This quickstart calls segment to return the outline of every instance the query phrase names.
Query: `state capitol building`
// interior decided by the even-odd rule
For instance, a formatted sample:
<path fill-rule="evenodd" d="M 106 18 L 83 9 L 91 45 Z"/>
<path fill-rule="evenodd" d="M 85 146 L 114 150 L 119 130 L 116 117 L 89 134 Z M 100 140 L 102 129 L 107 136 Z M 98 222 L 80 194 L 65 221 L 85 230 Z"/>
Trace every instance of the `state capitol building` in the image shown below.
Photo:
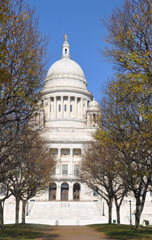
<path fill-rule="evenodd" d="M 43 136 L 48 142 L 51 154 L 54 156 L 57 163 L 54 173 L 54 183 L 50 184 L 48 196 L 45 196 L 45 199 L 51 201 L 74 201 L 93 200 L 95 194 L 90 190 L 86 189 L 86 186 L 80 182 L 78 178 L 80 162 L 81 162 L 81 156 L 83 152 L 85 144 L 89 143 L 92 139 L 92 134 L 96 128 L 96 123 L 97 119 L 100 114 L 100 109 L 98 104 L 94 99 L 91 92 L 87 88 L 87 83 L 82 69 L 75 61 L 71 60 L 70 53 L 70 47 L 66 37 L 62 47 L 62 58 L 53 64 L 48 71 L 47 76 L 44 82 L 44 90 L 43 88 L 41 99 L 44 111 L 44 115 L 42 119 L 44 119 L 45 131 Z"/>
<path fill-rule="evenodd" d="M 81 182 L 78 176 L 83 153 L 87 144 L 93 140 L 93 134 L 97 128 L 97 121 L 101 114 L 99 105 L 93 97 L 91 92 L 87 88 L 87 83 L 82 69 L 75 61 L 71 60 L 69 43 L 67 41 L 67 37 L 65 34 L 65 41 L 62 47 L 62 54 L 61 59 L 54 63 L 50 68 L 44 81 L 44 87 L 41 93 L 41 101 L 39 105 L 42 106 L 35 120 L 36 125 L 42 124 L 44 130 L 41 137 L 46 140 L 51 154 L 56 162 L 56 167 L 53 174 L 53 181 L 48 187 L 48 189 L 36 195 L 33 199 L 29 200 L 26 213 L 26 223 L 37 223 L 55 225 L 81 225 L 97 223 L 108 223 L 108 208 L 106 202 L 95 192 L 88 188 L 85 184 Z M 132 215 L 133 223 L 135 219 L 134 215 L 135 201 L 131 198 L 126 196 L 123 201 L 121 209 L 121 223 L 130 224 L 130 210 Z M 11 198 L 6 200 L 5 211 L 5 223 L 14 223 L 15 209 L 15 205 Z M 141 219 L 142 222 L 145 219 L 151 221 L 152 217 L 150 213 L 152 193 L 148 193 L 147 199 Z M 113 207 L 113 222 L 116 218 L 115 207 Z M 132 210 L 128 207 L 132 199 Z"/>

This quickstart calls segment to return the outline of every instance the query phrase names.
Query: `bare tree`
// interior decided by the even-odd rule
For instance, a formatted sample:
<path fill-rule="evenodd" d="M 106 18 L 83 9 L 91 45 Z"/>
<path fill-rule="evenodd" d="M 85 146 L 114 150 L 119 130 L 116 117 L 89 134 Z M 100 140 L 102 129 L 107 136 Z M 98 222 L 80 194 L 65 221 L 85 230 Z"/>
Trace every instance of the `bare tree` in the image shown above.
<path fill-rule="evenodd" d="M 49 184 L 52 180 L 52 174 L 55 164 L 52 157 L 49 152 L 46 142 L 42 140 L 37 131 L 36 132 L 28 128 L 26 133 L 24 136 L 24 141 L 23 150 L 19 156 L 20 161 L 16 169 L 9 172 L 9 177 L 7 180 L 8 188 L 11 193 L 16 199 L 16 225 L 19 221 L 19 204 L 22 199 L 23 206 L 22 217 L 22 222 L 25 223 L 25 210 L 27 202 L 30 198 L 34 197 L 38 192 L 47 188 Z"/>
<path fill-rule="evenodd" d="M 120 223 L 120 208 L 121 204 L 126 192 L 126 188 L 123 183 L 123 182 L 118 173 L 117 168 L 117 163 L 115 153 L 112 147 L 109 143 L 101 142 L 96 140 L 96 141 L 91 143 L 90 145 L 86 147 L 86 150 L 82 160 L 81 169 L 81 175 L 82 181 L 86 183 L 90 188 L 98 192 L 98 193 L 106 202 L 108 206 L 109 223 L 112 223 L 112 207 L 113 201 L 114 199 L 116 204 L 117 218 L 117 223 Z"/>
<path fill-rule="evenodd" d="M 0 186 L 3 193 L 3 197 L 0 198 L 0 228 L 3 229 L 4 229 L 4 206 L 5 200 L 9 198 L 12 194 L 9 192 L 8 188 L 9 187 L 3 184 L 0 185 L 2 186 Z"/>

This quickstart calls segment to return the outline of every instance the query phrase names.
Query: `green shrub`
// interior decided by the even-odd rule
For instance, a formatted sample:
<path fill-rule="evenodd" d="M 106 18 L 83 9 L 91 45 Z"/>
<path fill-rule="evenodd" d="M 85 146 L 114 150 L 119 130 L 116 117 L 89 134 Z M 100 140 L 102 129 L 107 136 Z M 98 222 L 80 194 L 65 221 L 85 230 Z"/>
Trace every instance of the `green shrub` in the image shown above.
<path fill-rule="evenodd" d="M 149 221 L 148 220 L 144 220 L 146 226 L 149 225 Z"/>

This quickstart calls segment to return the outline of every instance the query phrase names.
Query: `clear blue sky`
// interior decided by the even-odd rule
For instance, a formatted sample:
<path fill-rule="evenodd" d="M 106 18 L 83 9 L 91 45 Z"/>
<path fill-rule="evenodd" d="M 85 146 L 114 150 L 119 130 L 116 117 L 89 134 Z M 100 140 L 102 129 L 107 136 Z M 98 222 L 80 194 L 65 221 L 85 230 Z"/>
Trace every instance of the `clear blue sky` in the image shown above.
<path fill-rule="evenodd" d="M 99 101 L 101 93 L 100 89 L 102 85 L 113 73 L 112 69 L 112 65 L 106 62 L 105 58 L 100 54 L 99 49 L 103 49 L 105 45 L 104 38 L 105 33 L 106 35 L 106 30 L 102 23 L 101 19 L 103 19 L 108 16 L 112 13 L 112 9 L 116 6 L 121 6 L 124 0 L 28 0 L 30 6 L 36 8 L 36 15 L 39 16 L 40 27 L 42 32 L 51 36 L 48 49 L 50 53 L 51 58 L 47 67 L 47 71 L 55 61 L 59 60 L 62 52 L 62 46 L 64 39 L 63 31 L 67 34 L 70 47 L 70 52 L 72 60 L 76 61 L 81 67 L 84 72 L 85 77 L 88 83 L 88 90 L 90 90 L 97 101 Z"/>

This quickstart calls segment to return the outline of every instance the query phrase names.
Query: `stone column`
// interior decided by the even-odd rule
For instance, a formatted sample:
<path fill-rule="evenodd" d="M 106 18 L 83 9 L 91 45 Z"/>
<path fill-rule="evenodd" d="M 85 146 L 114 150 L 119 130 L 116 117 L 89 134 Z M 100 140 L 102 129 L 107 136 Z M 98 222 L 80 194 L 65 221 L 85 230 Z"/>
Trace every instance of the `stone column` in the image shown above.
<path fill-rule="evenodd" d="M 83 99 L 81 97 L 81 115 L 80 119 L 83 119 Z"/>
<path fill-rule="evenodd" d="M 93 125 L 93 121 L 94 123 L 93 119 L 94 121 L 93 116 L 93 112 L 91 115 L 92 121 L 92 127 Z"/>
<path fill-rule="evenodd" d="M 75 119 L 79 118 L 77 116 L 77 97 L 75 97 Z"/>
<path fill-rule="evenodd" d="M 46 120 L 48 120 L 48 99 L 45 99 L 44 105 L 45 111 Z"/>
<path fill-rule="evenodd" d="M 61 148 L 58 148 L 58 156 L 59 168 L 59 172 L 60 176 L 62 174 L 62 170 L 61 167 L 62 169 L 61 162 Z"/>
<path fill-rule="evenodd" d="M 73 165 L 72 167 L 73 163 L 73 148 L 71 148 L 70 151 L 70 159 L 69 168 L 69 172 L 70 176 L 73 175 Z"/>
<path fill-rule="evenodd" d="M 61 118 L 63 118 L 64 109 L 63 100 L 63 96 L 61 96 Z"/>
<path fill-rule="evenodd" d="M 56 184 L 57 185 L 56 194 L 56 200 L 61 200 L 61 185 L 58 181 Z"/>
<path fill-rule="evenodd" d="M 48 98 L 48 121 L 50 118 L 50 98 Z"/>
<path fill-rule="evenodd" d="M 73 185 L 70 181 L 69 186 L 69 200 L 73 200 Z"/>
<path fill-rule="evenodd" d="M 57 97 L 55 95 L 54 100 L 54 117 L 56 120 L 57 116 Z"/>
<path fill-rule="evenodd" d="M 73 148 L 70 148 L 70 156 L 69 171 L 70 177 L 74 176 L 73 175 Z M 73 187 L 71 182 L 70 181 L 69 188 L 69 200 L 73 200 Z"/>
<path fill-rule="evenodd" d="M 70 117 L 70 96 L 68 96 L 68 100 L 67 109 L 67 115 L 69 119 Z"/>

